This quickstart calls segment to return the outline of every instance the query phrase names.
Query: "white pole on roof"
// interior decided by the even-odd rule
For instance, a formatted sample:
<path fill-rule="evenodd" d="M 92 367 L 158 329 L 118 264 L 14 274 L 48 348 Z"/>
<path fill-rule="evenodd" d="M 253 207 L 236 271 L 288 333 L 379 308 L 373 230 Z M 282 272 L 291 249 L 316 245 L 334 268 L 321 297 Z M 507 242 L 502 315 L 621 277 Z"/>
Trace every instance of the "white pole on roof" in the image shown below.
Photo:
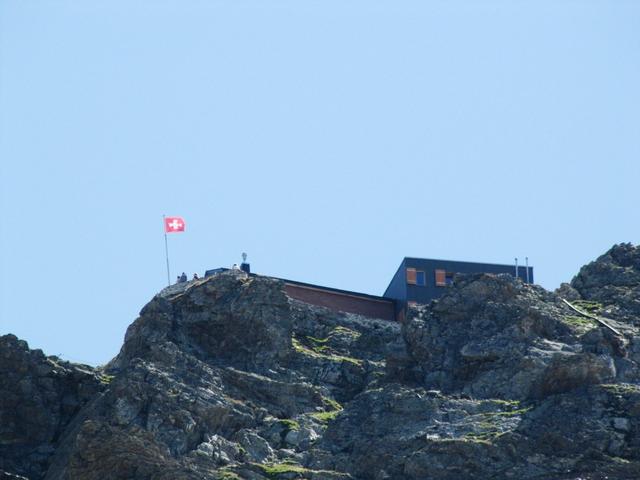
<path fill-rule="evenodd" d="M 518 259 L 516 256 L 515 261 L 515 274 L 516 280 L 518 277 Z"/>
<path fill-rule="evenodd" d="M 529 257 L 525 257 L 526 271 L 526 282 L 529 283 L 530 283 L 529 271 L 528 258 Z"/>

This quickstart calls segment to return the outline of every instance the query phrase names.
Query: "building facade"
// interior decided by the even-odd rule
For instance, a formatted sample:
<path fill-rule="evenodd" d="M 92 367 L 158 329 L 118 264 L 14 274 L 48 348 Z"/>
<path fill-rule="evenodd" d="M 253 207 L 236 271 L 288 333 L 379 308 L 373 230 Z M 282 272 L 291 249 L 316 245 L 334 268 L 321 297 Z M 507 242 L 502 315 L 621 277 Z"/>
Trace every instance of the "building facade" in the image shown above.
<path fill-rule="evenodd" d="M 428 303 L 432 300 L 437 298 L 445 292 L 447 287 L 453 283 L 453 279 L 456 274 L 488 273 L 495 274 L 508 274 L 519 278 L 527 283 L 533 283 L 533 267 L 480 263 L 405 257 L 401 263 L 385 292 L 382 297 L 396 300 L 400 306 L 411 302 L 420 303 Z"/>

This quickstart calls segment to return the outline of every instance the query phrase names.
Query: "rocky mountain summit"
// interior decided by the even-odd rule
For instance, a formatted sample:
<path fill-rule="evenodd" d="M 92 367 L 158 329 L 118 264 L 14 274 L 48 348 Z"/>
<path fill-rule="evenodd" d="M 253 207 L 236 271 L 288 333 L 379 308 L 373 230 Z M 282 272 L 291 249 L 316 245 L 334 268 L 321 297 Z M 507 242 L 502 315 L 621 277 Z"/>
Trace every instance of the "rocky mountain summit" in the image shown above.
<path fill-rule="evenodd" d="M 459 276 L 444 296 L 428 305 L 411 306 L 402 323 L 372 319 L 313 306 L 287 297 L 280 280 L 232 271 L 165 289 L 148 303 L 127 332 L 120 354 L 102 369 L 71 364 L 43 354 L 10 334 L 0 338 L 0 480 L 217 479 L 445 479 L 640 479 L 640 247 L 622 243 L 582 269 L 572 282 L 552 293 L 508 276 L 480 275 Z"/>

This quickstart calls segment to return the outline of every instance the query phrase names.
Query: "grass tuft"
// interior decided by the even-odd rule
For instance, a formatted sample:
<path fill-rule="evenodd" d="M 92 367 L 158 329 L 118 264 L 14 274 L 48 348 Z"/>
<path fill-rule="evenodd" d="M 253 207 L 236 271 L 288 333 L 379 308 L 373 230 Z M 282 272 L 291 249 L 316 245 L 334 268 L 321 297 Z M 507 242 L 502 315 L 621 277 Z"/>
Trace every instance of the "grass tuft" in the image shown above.
<path fill-rule="evenodd" d="M 289 473 L 305 473 L 310 472 L 310 470 L 298 464 L 283 462 L 284 463 L 272 464 L 259 464 L 255 463 L 253 465 L 260 469 L 268 478 L 272 479 L 276 479 L 279 475 Z"/>
<path fill-rule="evenodd" d="M 343 326 L 337 326 L 330 332 L 329 337 L 336 335 L 349 336 L 355 339 L 359 338 L 361 335 L 361 333 Z"/>
<path fill-rule="evenodd" d="M 322 397 L 322 401 L 327 411 L 319 412 L 315 412 L 308 415 L 322 423 L 328 423 L 333 420 L 343 411 L 343 407 L 340 403 L 333 399 L 328 397 Z"/>
<path fill-rule="evenodd" d="M 292 430 L 297 431 L 301 428 L 298 422 L 294 420 L 288 419 L 278 419 L 278 423 L 279 423 L 285 427 L 287 431 L 291 431 Z"/>
<path fill-rule="evenodd" d="M 285 460 L 281 463 L 263 464 L 253 463 L 252 465 L 260 470 L 261 473 L 271 479 L 276 479 L 280 478 L 280 475 L 294 473 L 318 475 L 329 474 L 346 478 L 352 478 L 348 475 L 340 472 L 325 470 L 313 470 L 302 466 L 289 460 Z M 284 478 L 292 478 L 288 476 Z"/>
<path fill-rule="evenodd" d="M 571 315 L 567 315 L 562 318 L 563 322 L 577 328 L 586 330 L 590 330 L 598 326 L 597 322 L 592 319 L 585 317 Z"/>
<path fill-rule="evenodd" d="M 237 474 L 228 470 L 218 470 L 216 480 L 242 480 L 241 477 Z"/>
<path fill-rule="evenodd" d="M 116 377 L 113 375 L 102 374 L 98 376 L 100 382 L 105 385 L 109 385 L 113 380 Z"/>
<path fill-rule="evenodd" d="M 321 412 L 316 412 L 309 415 L 322 423 L 328 423 L 334 420 L 342 411 L 343 410 L 333 410 L 335 411 Z"/>
<path fill-rule="evenodd" d="M 601 384 L 600 387 L 612 393 L 617 394 L 640 393 L 640 386 L 638 385 L 629 384 L 623 383 L 618 384 Z"/>
<path fill-rule="evenodd" d="M 603 305 L 598 302 L 589 301 L 585 300 L 576 300 L 572 302 L 574 306 L 586 312 L 594 315 L 603 310 Z"/>

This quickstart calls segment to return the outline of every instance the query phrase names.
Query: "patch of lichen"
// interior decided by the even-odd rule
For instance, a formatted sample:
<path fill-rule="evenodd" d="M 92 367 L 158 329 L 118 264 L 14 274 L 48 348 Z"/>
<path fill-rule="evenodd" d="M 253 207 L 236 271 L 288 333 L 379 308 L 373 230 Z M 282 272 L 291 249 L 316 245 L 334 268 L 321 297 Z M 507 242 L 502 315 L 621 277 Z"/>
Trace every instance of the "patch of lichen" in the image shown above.
<path fill-rule="evenodd" d="M 497 405 L 507 407 L 517 407 L 522 403 L 518 400 L 513 400 L 495 399 L 491 399 L 490 402 Z"/>
<path fill-rule="evenodd" d="M 338 335 L 352 337 L 350 338 L 356 339 L 360 337 L 361 333 L 343 326 L 337 326 L 329 333 L 329 337 Z"/>
<path fill-rule="evenodd" d="M 523 408 L 515 410 L 499 412 L 495 412 L 484 414 L 482 415 L 485 415 L 495 417 L 505 417 L 522 415 L 530 411 L 533 407 L 525 407 L 527 408 Z"/>
<path fill-rule="evenodd" d="M 332 351 L 330 343 L 337 337 L 347 337 L 353 340 L 355 340 L 361 336 L 360 332 L 341 326 L 337 326 L 331 330 L 326 338 L 319 338 L 311 336 L 304 336 L 305 342 L 307 348 L 319 354 L 324 354 L 338 356 L 341 356 Z M 343 358 L 349 358 L 348 356 Z"/>
<path fill-rule="evenodd" d="M 105 385 L 109 385 L 113 380 L 116 377 L 112 375 L 103 374 L 101 374 L 98 376 L 99 382 Z"/>
<path fill-rule="evenodd" d="M 279 423 L 284 426 L 286 431 L 290 431 L 292 430 L 297 431 L 300 429 L 300 425 L 297 421 L 289 419 L 278 419 L 278 423 Z"/>
<path fill-rule="evenodd" d="M 563 322 L 572 326 L 578 329 L 586 331 L 591 330 L 597 327 L 597 323 L 592 319 L 586 317 L 570 315 L 565 315 L 562 319 Z"/>
<path fill-rule="evenodd" d="M 340 403 L 333 399 L 328 397 L 322 397 L 323 403 L 327 411 L 319 412 L 315 412 L 308 415 L 322 423 L 328 423 L 333 420 L 343 411 L 343 407 Z"/>
<path fill-rule="evenodd" d="M 326 343 L 329 341 L 329 338 L 320 339 L 310 336 L 305 336 L 307 341 L 310 349 L 319 354 L 321 354 L 331 349 Z"/>
<path fill-rule="evenodd" d="M 346 356 L 329 353 L 324 353 L 321 351 L 317 351 L 302 343 L 294 337 L 292 337 L 292 345 L 295 351 L 303 355 L 314 358 L 326 360 L 334 362 L 346 362 L 360 366 L 364 363 L 362 360 Z"/>
<path fill-rule="evenodd" d="M 309 415 L 322 423 L 328 423 L 332 421 L 343 411 L 343 407 L 339 403 L 334 400 L 327 398 L 323 398 L 323 400 L 329 409 L 323 412 L 316 412 Z"/>
<path fill-rule="evenodd" d="M 331 410 L 341 410 L 344 408 L 343 407 L 340 403 L 333 399 L 328 397 L 327 397 L 322 396 L 322 401 L 326 408 L 330 409 Z"/>
<path fill-rule="evenodd" d="M 528 406 L 523 406 L 521 401 L 516 400 L 491 399 L 484 401 L 485 405 L 499 408 L 498 410 L 494 410 L 477 414 L 480 417 L 505 417 L 525 414 L 534 407 Z"/>
<path fill-rule="evenodd" d="M 289 463 L 285 463 L 269 464 L 253 464 L 265 475 L 271 479 L 277 479 L 281 474 L 296 473 L 308 473 L 312 471 L 298 464 Z"/>
<path fill-rule="evenodd" d="M 507 418 L 521 416 L 530 411 L 533 407 L 529 406 L 523 407 L 519 401 L 515 400 L 507 400 L 493 399 L 487 401 L 487 404 L 499 407 L 500 410 L 478 413 L 469 417 L 472 422 L 473 431 L 465 433 L 462 437 L 463 440 L 486 443 L 490 443 L 505 434 L 510 432 L 513 428 L 504 423 Z"/>
<path fill-rule="evenodd" d="M 216 480 L 241 480 L 241 477 L 237 474 L 225 468 L 224 468 L 216 472 Z"/>
<path fill-rule="evenodd" d="M 430 441 L 441 444 L 446 444 L 448 443 L 452 444 L 459 443 L 479 443 L 487 445 L 491 445 L 491 441 L 484 436 L 470 433 L 462 437 L 450 438 L 436 438 L 430 439 Z"/>
<path fill-rule="evenodd" d="M 255 463 L 251 464 L 258 469 L 265 476 L 270 479 L 291 478 L 288 474 L 301 474 L 309 477 L 324 474 L 330 474 L 334 476 L 345 476 L 345 478 L 350 478 L 345 474 L 341 474 L 340 472 L 325 470 L 315 470 L 304 467 L 302 465 L 286 460 L 281 463 L 261 464 Z"/>
<path fill-rule="evenodd" d="M 627 394 L 640 393 L 640 386 L 636 385 L 623 383 L 617 384 L 602 384 L 598 386 L 603 389 L 609 392 L 616 394 Z"/>
<path fill-rule="evenodd" d="M 601 303 L 592 301 L 582 300 L 576 300 L 572 302 L 574 306 L 581 310 L 594 315 L 598 313 L 603 310 L 603 306 Z"/>
<path fill-rule="evenodd" d="M 340 414 L 342 410 L 334 410 L 336 411 L 322 412 L 318 412 L 310 414 L 310 416 L 322 423 L 328 423 L 334 420 Z"/>
<path fill-rule="evenodd" d="M 490 444 L 501 436 L 508 432 L 502 432 L 495 429 L 490 429 L 479 433 L 473 432 L 468 433 L 464 435 L 463 440 L 481 443 Z"/>

